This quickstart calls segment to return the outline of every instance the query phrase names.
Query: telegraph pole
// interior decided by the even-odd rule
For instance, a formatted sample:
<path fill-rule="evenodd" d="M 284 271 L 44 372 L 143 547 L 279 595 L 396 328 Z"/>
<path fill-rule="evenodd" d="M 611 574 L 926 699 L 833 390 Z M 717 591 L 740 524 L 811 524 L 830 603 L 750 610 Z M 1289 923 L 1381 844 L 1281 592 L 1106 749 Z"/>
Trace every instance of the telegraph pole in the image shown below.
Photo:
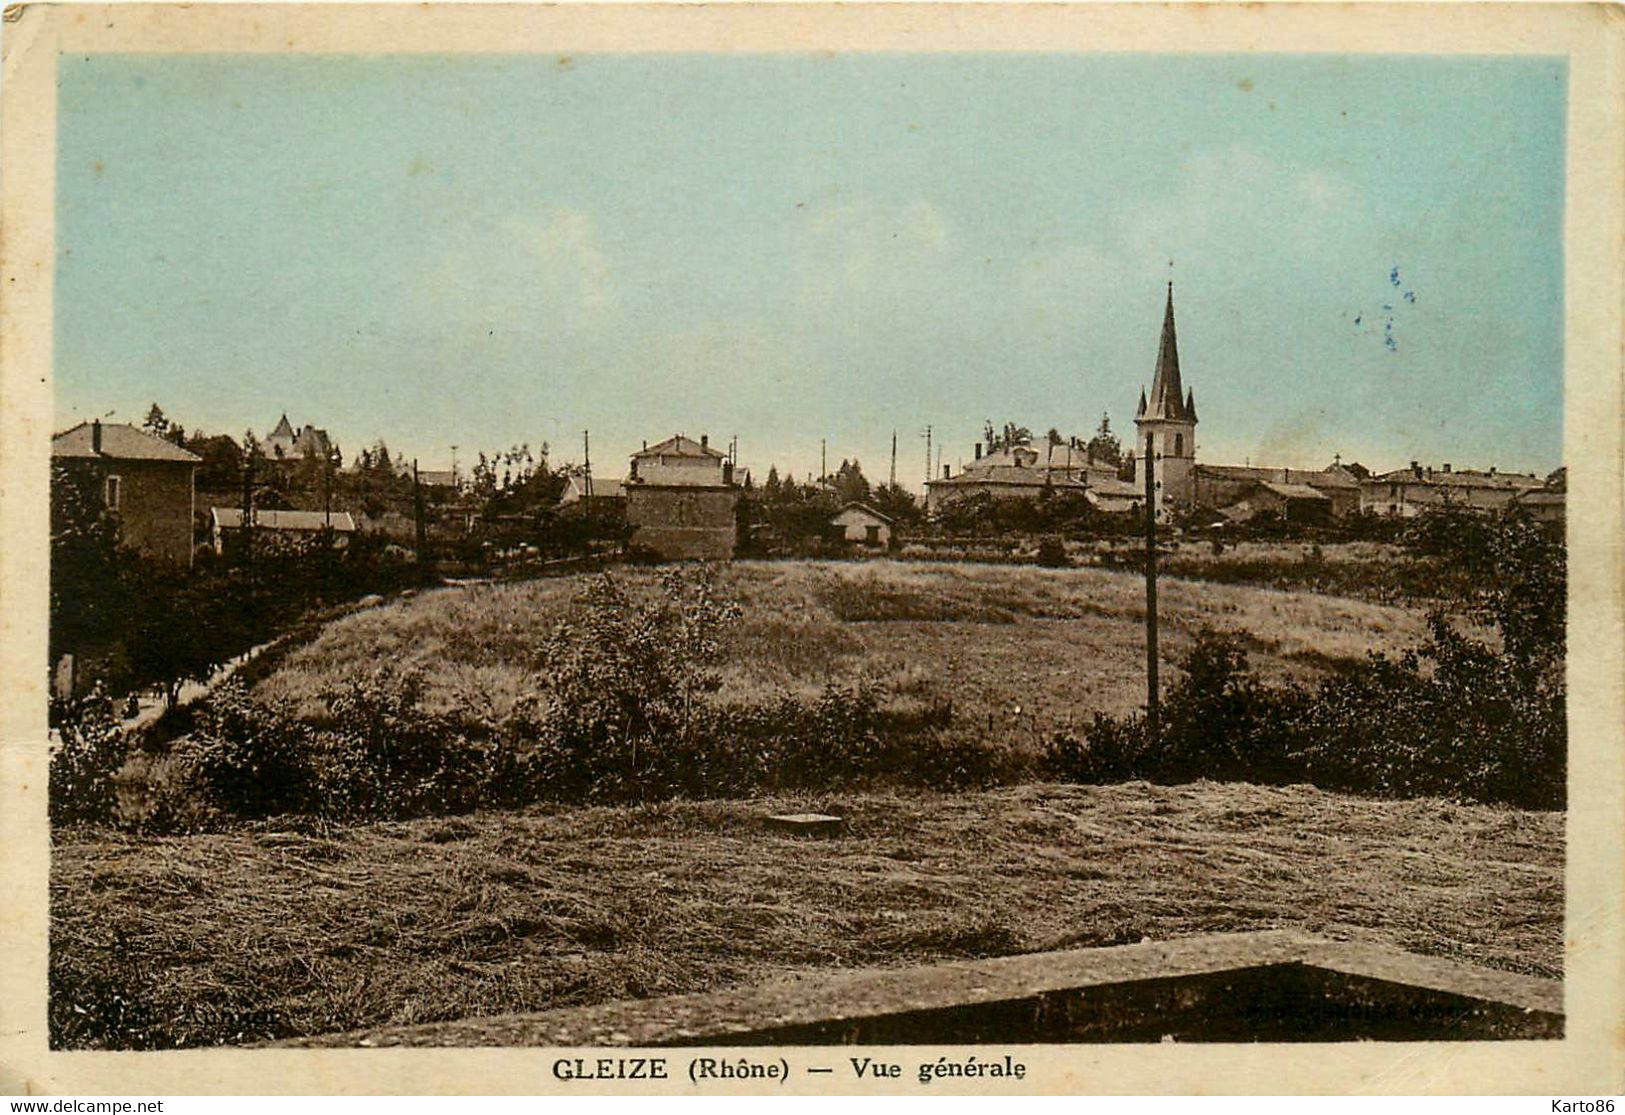
<path fill-rule="evenodd" d="M 897 455 L 897 433 L 894 428 L 891 441 L 891 457 L 889 477 L 889 488 L 895 490 L 897 485 L 896 467 Z"/>
<path fill-rule="evenodd" d="M 419 477 L 418 461 L 414 457 L 412 469 L 414 514 L 415 520 L 415 538 L 418 562 L 420 566 L 426 561 L 426 528 L 424 520 L 424 507 Z"/>
<path fill-rule="evenodd" d="M 592 494 L 592 476 L 590 462 L 590 431 L 583 429 L 583 449 L 584 453 L 583 468 L 584 493 L 589 505 L 588 509 L 590 514 L 590 502 Z"/>
<path fill-rule="evenodd" d="M 821 469 L 820 478 L 821 484 L 826 481 L 828 477 L 826 440 L 821 437 L 820 442 Z"/>
<path fill-rule="evenodd" d="M 1156 515 L 1154 467 L 1154 434 L 1147 433 L 1145 450 L 1146 594 L 1147 668 L 1147 744 L 1154 747 L 1160 738 L 1159 723 L 1158 642 L 1156 545 Z"/>
<path fill-rule="evenodd" d="M 925 427 L 924 436 L 926 443 L 926 458 L 925 481 L 928 485 L 932 478 L 932 436 L 933 428 L 929 424 Z"/>
<path fill-rule="evenodd" d="M 245 451 L 244 456 L 241 535 L 242 541 L 242 558 L 245 566 L 251 564 L 252 548 L 253 491 L 253 454 Z"/>

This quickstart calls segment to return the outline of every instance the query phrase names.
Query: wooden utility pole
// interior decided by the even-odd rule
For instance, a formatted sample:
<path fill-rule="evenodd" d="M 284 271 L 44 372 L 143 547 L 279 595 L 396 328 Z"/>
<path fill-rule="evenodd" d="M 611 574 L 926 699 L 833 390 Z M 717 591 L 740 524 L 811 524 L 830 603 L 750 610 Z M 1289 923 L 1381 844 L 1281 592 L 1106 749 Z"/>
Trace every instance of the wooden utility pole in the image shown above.
<path fill-rule="evenodd" d="M 424 520 L 424 507 L 419 477 L 418 461 L 414 457 L 412 474 L 413 480 L 413 496 L 415 523 L 415 535 L 417 558 L 420 565 L 424 563 L 426 558 L 426 528 Z"/>
<path fill-rule="evenodd" d="M 894 429 L 891 442 L 891 457 L 888 487 L 895 490 L 897 485 L 896 463 L 897 459 L 897 431 Z"/>
<path fill-rule="evenodd" d="M 583 429 L 583 449 L 584 453 L 583 468 L 584 495 L 588 502 L 588 511 L 590 516 L 591 507 L 590 503 L 592 495 L 592 476 L 590 462 L 590 431 Z"/>
<path fill-rule="evenodd" d="M 925 480 L 927 484 L 932 480 L 932 426 L 928 424 L 925 428 L 924 433 L 926 444 L 926 457 Z"/>
<path fill-rule="evenodd" d="M 244 467 L 243 480 L 241 538 L 242 561 L 246 565 L 250 564 L 252 555 L 253 488 L 253 456 L 251 452 L 245 452 L 243 458 Z"/>
<path fill-rule="evenodd" d="M 821 465 L 820 480 L 821 483 L 827 481 L 828 477 L 826 440 L 821 437 L 820 444 Z"/>
<path fill-rule="evenodd" d="M 1146 622 L 1147 644 L 1147 741 L 1149 746 L 1155 746 L 1159 738 L 1158 626 L 1157 611 L 1156 526 L 1156 489 L 1154 459 L 1154 434 L 1147 433 L 1144 460 L 1146 538 Z"/>

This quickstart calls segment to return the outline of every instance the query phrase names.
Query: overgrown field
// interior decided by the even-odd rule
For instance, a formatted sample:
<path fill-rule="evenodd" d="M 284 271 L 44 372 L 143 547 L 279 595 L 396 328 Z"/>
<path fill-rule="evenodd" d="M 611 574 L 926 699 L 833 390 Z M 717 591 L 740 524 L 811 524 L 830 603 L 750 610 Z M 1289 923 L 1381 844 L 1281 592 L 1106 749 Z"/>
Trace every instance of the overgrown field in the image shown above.
<path fill-rule="evenodd" d="M 713 989 L 793 971 L 923 962 L 1276 927 L 1347 936 L 1549 978 L 1561 975 L 1563 815 L 1422 799 L 1377 802 L 1312 789 L 1208 783 L 1164 787 L 1140 782 L 1094 787 L 1038 784 L 958 795 L 856 795 L 491 813 L 344 828 L 278 819 L 188 838 L 133 837 L 84 826 L 58 832 L 52 867 L 51 1034 L 55 1048 L 165 1048 L 231 1043 Z M 846 838 L 812 841 L 765 832 L 764 814 L 799 808 L 831 809 L 850 819 Z"/>
<path fill-rule="evenodd" d="M 763 705 L 783 694 L 813 697 L 830 684 L 875 686 L 883 709 L 916 710 L 950 705 L 957 721 L 975 725 L 985 742 L 1028 747 L 1097 713 L 1125 714 L 1144 702 L 1144 589 L 1139 576 L 1115 570 L 888 562 L 736 562 L 717 571 L 717 595 L 741 604 L 741 620 L 727 632 L 716 667 L 723 681 L 716 699 L 734 705 Z M 259 697 L 291 699 L 302 718 L 319 720 L 328 712 L 322 696 L 383 665 L 424 671 L 424 709 L 472 721 L 500 721 L 548 667 L 543 645 L 583 587 L 582 578 L 437 590 L 344 619 L 290 657 L 255 689 Z M 1426 632 L 1422 612 L 1324 595 L 1193 581 L 1166 580 L 1159 595 L 1162 658 L 1170 675 L 1204 626 L 1241 634 L 1262 681 L 1306 680 L 1336 663 L 1362 660 L 1368 651 L 1397 652 L 1419 643 Z M 659 594 L 656 572 L 629 568 L 613 575 L 633 598 L 652 599 Z"/>

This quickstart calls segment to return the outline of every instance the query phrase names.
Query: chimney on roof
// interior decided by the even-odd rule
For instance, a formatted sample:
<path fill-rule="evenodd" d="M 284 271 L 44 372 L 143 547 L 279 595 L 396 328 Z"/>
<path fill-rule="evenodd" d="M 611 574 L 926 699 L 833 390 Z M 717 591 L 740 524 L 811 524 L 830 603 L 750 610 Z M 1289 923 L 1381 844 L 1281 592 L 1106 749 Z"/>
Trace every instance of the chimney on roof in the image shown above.
<path fill-rule="evenodd" d="M 979 442 L 975 444 L 975 459 L 980 460 L 983 453 L 983 444 Z"/>
<path fill-rule="evenodd" d="M 1410 463 L 1410 469 L 1413 475 L 1417 479 L 1421 479 L 1423 475 L 1423 470 L 1418 461 L 1412 460 Z"/>
<path fill-rule="evenodd" d="M 647 440 L 643 438 L 642 444 L 642 448 L 645 452 L 648 449 Z"/>
<path fill-rule="evenodd" d="M 708 434 L 702 434 L 700 440 L 701 448 L 708 448 Z"/>
<path fill-rule="evenodd" d="M 1442 472 L 1445 474 L 1450 474 L 1452 470 L 1452 465 L 1447 462 L 1442 464 Z"/>
<path fill-rule="evenodd" d="M 942 467 L 943 475 L 943 479 L 949 479 L 951 472 L 951 466 L 944 464 Z"/>
<path fill-rule="evenodd" d="M 94 453 L 100 454 L 102 451 L 102 425 L 99 419 L 93 419 L 91 430 L 92 438 L 92 449 Z"/>

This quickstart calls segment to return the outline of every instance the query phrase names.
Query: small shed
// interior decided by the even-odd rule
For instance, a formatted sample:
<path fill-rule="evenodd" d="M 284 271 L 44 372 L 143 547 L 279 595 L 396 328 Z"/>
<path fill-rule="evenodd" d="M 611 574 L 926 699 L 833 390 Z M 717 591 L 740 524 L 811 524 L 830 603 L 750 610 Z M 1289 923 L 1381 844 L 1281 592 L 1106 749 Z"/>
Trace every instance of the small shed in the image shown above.
<path fill-rule="evenodd" d="M 330 531 L 335 548 L 344 548 L 356 531 L 355 519 L 347 512 L 268 510 L 255 510 L 253 522 L 254 531 L 291 540 L 310 540 Z M 228 536 L 242 530 L 243 514 L 241 508 L 215 507 L 211 509 L 211 543 L 217 553 L 224 553 Z"/>
<path fill-rule="evenodd" d="M 894 522 L 890 517 L 863 503 L 852 502 L 843 507 L 831 520 L 832 527 L 839 530 L 842 538 L 848 542 L 876 548 L 887 548 L 891 543 Z"/>

